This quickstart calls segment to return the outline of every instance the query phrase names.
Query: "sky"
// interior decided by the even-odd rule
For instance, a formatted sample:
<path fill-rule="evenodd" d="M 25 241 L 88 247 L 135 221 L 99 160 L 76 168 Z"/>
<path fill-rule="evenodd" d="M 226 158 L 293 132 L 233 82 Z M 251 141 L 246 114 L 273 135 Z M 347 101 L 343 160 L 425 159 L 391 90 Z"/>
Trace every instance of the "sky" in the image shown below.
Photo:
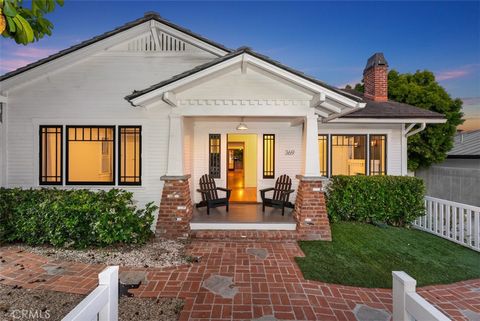
<path fill-rule="evenodd" d="M 360 82 L 367 58 L 376 52 L 383 52 L 391 68 L 403 73 L 426 69 L 433 71 L 437 79 L 453 98 L 461 98 L 464 102 L 465 123 L 463 129 L 480 129 L 480 2 L 410 2 L 235 2 L 85 1 L 66 1 L 64 6 L 47 15 L 55 27 L 53 34 L 25 47 L 7 39 L 0 39 L 0 75 L 143 16 L 146 11 L 156 11 L 164 18 L 233 49 L 246 45 L 285 64 L 338 87 Z"/>

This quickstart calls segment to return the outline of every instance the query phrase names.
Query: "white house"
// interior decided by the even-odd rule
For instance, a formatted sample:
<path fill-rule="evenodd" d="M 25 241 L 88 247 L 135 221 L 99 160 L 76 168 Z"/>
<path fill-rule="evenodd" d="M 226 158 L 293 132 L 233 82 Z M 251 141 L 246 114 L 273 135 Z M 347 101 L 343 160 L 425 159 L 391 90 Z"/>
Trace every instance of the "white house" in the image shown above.
<path fill-rule="evenodd" d="M 247 48 L 232 50 L 165 20 L 151 12 L 141 18 L 0 77 L 1 117 L 1 133 L 0 184 L 5 187 L 122 188 L 132 191 L 140 204 L 155 200 L 161 209 L 156 229 L 159 235 L 174 236 L 188 234 L 192 229 L 239 229 L 288 230 L 302 238 L 329 238 L 330 233 L 320 181 L 332 175 L 405 175 L 407 171 L 407 137 L 425 128 L 425 124 L 446 122 L 442 114 L 387 100 L 387 63 L 382 53 L 373 54 L 364 70 L 365 94 L 335 88 Z M 294 192 L 290 200 L 296 203 L 294 214 L 278 225 L 242 224 L 230 219 L 229 224 L 214 225 L 214 215 L 206 226 L 192 223 L 193 204 L 200 202 L 199 178 L 209 173 L 219 186 L 233 189 L 232 196 L 237 201 L 258 202 L 260 189 L 274 186 L 276 177 L 287 173 L 292 179 Z M 242 216 L 242 208 L 237 207 L 235 216 Z M 269 216 L 281 218 L 281 214 L 271 212 Z M 245 205 L 243 213 L 253 208 Z"/>

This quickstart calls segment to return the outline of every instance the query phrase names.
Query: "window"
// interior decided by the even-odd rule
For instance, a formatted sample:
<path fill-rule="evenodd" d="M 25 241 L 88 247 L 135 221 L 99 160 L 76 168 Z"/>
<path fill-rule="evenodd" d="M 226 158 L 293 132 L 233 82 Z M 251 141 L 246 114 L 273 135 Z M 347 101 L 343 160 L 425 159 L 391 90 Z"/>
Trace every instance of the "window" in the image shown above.
<path fill-rule="evenodd" d="M 119 126 L 119 160 L 118 164 L 119 168 L 119 184 L 124 185 L 141 185 L 141 126 Z"/>
<path fill-rule="evenodd" d="M 274 178 L 275 176 L 275 134 L 264 134 L 263 137 L 263 178 Z"/>
<path fill-rule="evenodd" d="M 320 174 L 325 177 L 328 175 L 328 135 L 318 135 L 319 154 L 320 160 Z"/>
<path fill-rule="evenodd" d="M 370 135 L 370 145 L 369 143 L 370 149 L 369 153 L 370 155 L 370 166 L 369 175 L 386 175 L 386 135 Z"/>
<path fill-rule="evenodd" d="M 221 165 L 220 161 L 221 159 L 220 155 L 221 143 L 221 135 L 219 134 L 209 134 L 209 175 L 213 178 L 220 178 L 221 172 Z"/>
<path fill-rule="evenodd" d="M 332 147 L 331 151 L 332 163 L 332 175 L 366 175 L 366 135 L 332 135 Z"/>
<path fill-rule="evenodd" d="M 80 126 L 67 126 L 66 158 L 67 156 L 66 180 L 67 184 L 81 184 L 112 185 L 115 183 L 114 170 L 114 162 L 115 148 L 114 144 L 115 138 L 115 126 L 90 126 L 86 127 Z"/>
<path fill-rule="evenodd" d="M 62 183 L 62 126 L 40 126 L 39 130 L 40 134 L 39 153 L 40 157 L 39 164 L 39 183 L 42 185 L 61 185 Z"/>

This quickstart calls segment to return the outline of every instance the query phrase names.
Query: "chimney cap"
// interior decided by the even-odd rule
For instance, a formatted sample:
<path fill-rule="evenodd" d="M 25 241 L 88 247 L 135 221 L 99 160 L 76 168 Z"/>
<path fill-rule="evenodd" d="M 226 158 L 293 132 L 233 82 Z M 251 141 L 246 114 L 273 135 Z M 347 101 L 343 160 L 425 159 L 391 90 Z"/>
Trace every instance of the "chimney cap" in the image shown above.
<path fill-rule="evenodd" d="M 366 66 L 364 70 L 365 71 L 371 68 L 378 66 L 384 66 L 388 67 L 388 64 L 385 58 L 383 53 L 379 52 L 375 53 L 368 59 Z"/>

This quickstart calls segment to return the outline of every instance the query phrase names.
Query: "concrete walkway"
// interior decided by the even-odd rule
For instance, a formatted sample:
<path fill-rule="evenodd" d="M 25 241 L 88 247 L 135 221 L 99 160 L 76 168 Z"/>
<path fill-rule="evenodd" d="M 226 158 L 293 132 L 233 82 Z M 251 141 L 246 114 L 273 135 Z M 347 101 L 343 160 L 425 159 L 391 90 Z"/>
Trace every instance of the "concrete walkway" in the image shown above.
<path fill-rule="evenodd" d="M 164 269 L 152 268 L 121 268 L 121 275 L 125 277 L 143 279 L 141 288 L 130 291 L 141 297 L 177 297 L 185 299 L 185 305 L 179 320 L 217 321 L 246 320 L 271 321 L 282 320 L 390 320 L 392 310 L 391 289 L 372 289 L 343 286 L 305 280 L 293 257 L 303 255 L 296 242 L 222 242 L 194 240 L 189 247 L 189 254 L 202 257 L 200 262 L 191 265 Z M 97 284 L 97 275 L 105 266 L 66 262 L 60 262 L 12 248 L 0 247 L 0 284 L 18 285 L 28 288 L 42 288 L 51 290 L 85 294 L 92 290 Z M 420 294 L 454 320 L 474 320 L 480 316 L 480 279 L 446 285 L 425 287 L 418 290 Z"/>

